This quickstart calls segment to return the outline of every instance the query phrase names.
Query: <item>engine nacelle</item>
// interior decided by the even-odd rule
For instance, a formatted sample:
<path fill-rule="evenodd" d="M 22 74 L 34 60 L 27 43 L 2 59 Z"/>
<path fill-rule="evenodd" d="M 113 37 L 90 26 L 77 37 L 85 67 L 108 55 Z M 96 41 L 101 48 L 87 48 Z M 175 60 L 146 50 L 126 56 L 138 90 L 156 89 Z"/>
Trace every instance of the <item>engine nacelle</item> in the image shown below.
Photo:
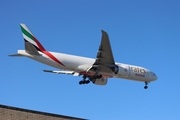
<path fill-rule="evenodd" d="M 128 76 L 130 72 L 129 67 L 128 65 L 119 64 L 114 68 L 113 69 L 114 73 L 121 76 L 126 77 Z"/>
<path fill-rule="evenodd" d="M 105 78 L 101 77 L 103 78 L 96 79 L 93 83 L 97 85 L 106 85 L 108 80 L 109 79 Z"/>

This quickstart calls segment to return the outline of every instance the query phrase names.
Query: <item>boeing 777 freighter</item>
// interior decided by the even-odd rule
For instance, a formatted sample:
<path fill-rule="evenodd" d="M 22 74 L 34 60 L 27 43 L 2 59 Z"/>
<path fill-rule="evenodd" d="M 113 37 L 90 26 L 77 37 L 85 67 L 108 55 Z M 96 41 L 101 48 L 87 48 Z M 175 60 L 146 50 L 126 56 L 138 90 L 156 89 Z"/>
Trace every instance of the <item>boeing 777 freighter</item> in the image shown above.
<path fill-rule="evenodd" d="M 157 80 L 157 77 L 155 73 L 145 68 L 138 66 L 120 63 L 114 61 L 114 59 L 109 39 L 108 34 L 104 31 L 102 29 L 102 37 L 100 45 L 95 59 L 73 55 L 47 51 L 36 38 L 28 28 L 25 24 L 20 24 L 24 40 L 25 46 L 25 50 L 18 50 L 18 52 L 19 53 L 10 55 L 11 56 L 24 56 L 32 59 L 42 63 L 53 67 L 59 69 L 57 70 L 43 70 L 44 72 L 48 72 L 60 74 L 68 74 L 76 76 L 82 76 L 83 80 L 79 81 L 80 86 L 82 84 L 87 84 L 91 82 L 94 84 L 101 85 L 106 85 L 108 80 L 108 78 L 119 78 L 138 81 L 142 82 L 146 82 L 144 88 L 147 89 L 150 82 L 153 81 Z"/>

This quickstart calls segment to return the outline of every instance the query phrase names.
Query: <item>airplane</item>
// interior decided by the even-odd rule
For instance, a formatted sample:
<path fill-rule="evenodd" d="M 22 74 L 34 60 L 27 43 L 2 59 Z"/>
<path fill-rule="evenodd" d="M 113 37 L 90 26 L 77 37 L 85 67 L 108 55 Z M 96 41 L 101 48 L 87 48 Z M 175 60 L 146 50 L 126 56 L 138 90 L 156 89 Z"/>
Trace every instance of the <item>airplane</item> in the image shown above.
<path fill-rule="evenodd" d="M 95 59 L 79 56 L 67 54 L 48 51 L 46 50 L 33 34 L 25 24 L 20 24 L 20 26 L 24 40 L 24 42 L 25 50 L 19 50 L 18 49 L 17 54 L 12 54 L 8 56 L 24 56 L 52 67 L 59 69 L 57 70 L 44 70 L 42 71 L 47 72 L 59 74 L 63 74 L 77 76 L 82 76 L 82 80 L 78 81 L 80 85 L 85 84 L 87 84 L 91 82 L 94 84 L 99 85 L 106 85 L 108 81 L 108 78 L 118 78 L 143 82 L 145 83 L 144 89 L 148 89 L 148 83 L 154 81 L 158 78 L 155 73 L 143 67 L 132 65 L 120 63 L 114 61 L 113 53 L 111 47 L 109 37 L 107 33 L 103 30 L 101 30 L 102 34 L 101 42 Z"/>

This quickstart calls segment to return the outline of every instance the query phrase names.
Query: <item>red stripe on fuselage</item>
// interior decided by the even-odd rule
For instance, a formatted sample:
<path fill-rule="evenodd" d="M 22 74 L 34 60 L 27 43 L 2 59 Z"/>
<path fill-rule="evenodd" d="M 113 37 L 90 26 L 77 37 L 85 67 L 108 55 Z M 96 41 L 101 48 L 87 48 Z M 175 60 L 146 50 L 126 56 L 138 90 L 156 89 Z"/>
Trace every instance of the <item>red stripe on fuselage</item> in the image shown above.
<path fill-rule="evenodd" d="M 62 63 L 54 56 L 49 52 L 47 51 L 43 51 L 44 55 L 45 54 L 55 61 L 63 66 L 66 66 Z"/>
<path fill-rule="evenodd" d="M 38 46 L 38 47 L 41 51 L 42 52 L 52 59 L 53 60 L 58 63 L 62 65 L 62 66 L 66 66 L 62 63 L 54 56 L 49 52 L 45 50 L 45 49 L 37 39 L 33 36 L 34 40 Z"/>
<path fill-rule="evenodd" d="M 36 43 L 41 51 L 41 52 L 46 51 L 45 49 L 37 39 L 33 36 L 33 38 Z"/>

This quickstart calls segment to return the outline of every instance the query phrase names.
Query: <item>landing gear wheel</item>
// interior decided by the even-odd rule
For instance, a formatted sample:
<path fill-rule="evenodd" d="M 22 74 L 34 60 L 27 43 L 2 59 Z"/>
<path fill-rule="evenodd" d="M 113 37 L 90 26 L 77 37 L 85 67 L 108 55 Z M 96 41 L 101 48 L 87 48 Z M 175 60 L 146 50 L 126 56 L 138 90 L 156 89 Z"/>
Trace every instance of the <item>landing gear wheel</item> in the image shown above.
<path fill-rule="evenodd" d="M 83 84 L 83 81 L 79 81 L 79 85 Z"/>
<path fill-rule="evenodd" d="M 147 89 L 148 87 L 148 83 L 150 83 L 146 81 L 145 84 L 144 89 Z"/>
<path fill-rule="evenodd" d="M 147 84 L 145 87 L 144 85 L 144 89 L 147 89 L 148 88 Z"/>
<path fill-rule="evenodd" d="M 80 85 L 85 84 L 89 84 L 91 82 L 88 80 L 83 80 L 79 81 L 79 83 Z"/>
<path fill-rule="evenodd" d="M 82 84 L 86 84 L 86 81 L 84 80 L 83 79 Z"/>
<path fill-rule="evenodd" d="M 87 84 L 89 84 L 91 82 L 88 80 L 84 82 Z"/>

